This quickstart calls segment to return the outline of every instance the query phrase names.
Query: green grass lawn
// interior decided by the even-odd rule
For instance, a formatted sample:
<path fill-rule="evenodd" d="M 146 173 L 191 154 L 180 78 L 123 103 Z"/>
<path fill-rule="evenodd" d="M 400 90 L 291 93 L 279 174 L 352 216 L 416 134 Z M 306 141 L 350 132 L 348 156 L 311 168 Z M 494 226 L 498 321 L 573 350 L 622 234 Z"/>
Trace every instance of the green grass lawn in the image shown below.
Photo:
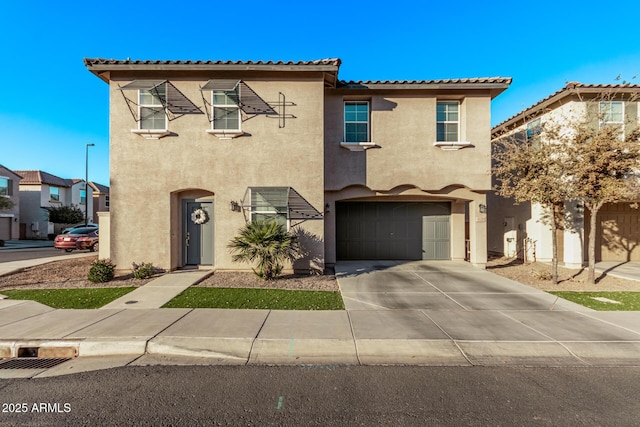
<path fill-rule="evenodd" d="M 98 308 L 136 289 L 135 287 L 120 287 L 116 288 L 51 289 L 19 290 L 3 290 L 1 293 L 15 300 L 32 300 L 57 309 L 93 309 Z"/>
<path fill-rule="evenodd" d="M 329 291 L 307 291 L 263 289 L 229 288 L 217 288 L 198 287 L 187 289 L 162 307 L 169 308 L 214 308 L 247 309 L 299 310 L 344 310 L 344 305 L 340 293 Z"/>
<path fill-rule="evenodd" d="M 556 291 L 552 291 L 551 294 L 559 296 L 562 298 L 599 311 L 640 311 L 640 292 L 578 292 Z M 593 298 L 605 298 L 609 300 L 619 302 L 619 304 L 613 302 L 599 301 Z"/>

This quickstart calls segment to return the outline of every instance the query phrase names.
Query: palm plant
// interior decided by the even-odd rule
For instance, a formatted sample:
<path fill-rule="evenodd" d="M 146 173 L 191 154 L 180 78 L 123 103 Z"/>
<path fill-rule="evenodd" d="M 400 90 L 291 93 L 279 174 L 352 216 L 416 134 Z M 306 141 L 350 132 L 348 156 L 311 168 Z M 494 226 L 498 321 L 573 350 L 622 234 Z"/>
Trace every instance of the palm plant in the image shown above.
<path fill-rule="evenodd" d="M 233 261 L 252 263 L 257 261 L 257 268 L 252 268 L 255 274 L 265 280 L 272 280 L 282 273 L 284 261 L 294 261 L 300 254 L 300 250 L 297 236 L 287 231 L 284 225 L 271 221 L 256 221 L 248 223 L 240 230 L 238 235 L 232 239 L 228 246 L 233 255 Z"/>

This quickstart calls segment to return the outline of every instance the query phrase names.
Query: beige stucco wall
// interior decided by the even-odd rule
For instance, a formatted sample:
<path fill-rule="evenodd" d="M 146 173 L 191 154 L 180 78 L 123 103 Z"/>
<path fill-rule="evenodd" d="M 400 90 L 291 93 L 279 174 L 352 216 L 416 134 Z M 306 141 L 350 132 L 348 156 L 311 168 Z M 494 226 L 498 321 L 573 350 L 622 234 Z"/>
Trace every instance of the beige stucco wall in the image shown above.
<path fill-rule="evenodd" d="M 282 129 L 278 120 L 261 115 L 251 117 L 241 123 L 245 136 L 225 141 L 205 132 L 211 126 L 205 114 L 186 115 L 169 122 L 170 136 L 154 140 L 132 133 L 137 127 L 118 87 L 136 78 L 169 79 L 181 92 L 198 106 L 204 107 L 200 88 L 209 78 L 230 77 L 213 73 L 185 77 L 159 72 L 162 74 L 132 75 L 112 73 L 110 89 L 111 107 L 111 141 L 110 226 L 111 230 L 110 257 L 122 269 L 130 268 L 131 262 L 150 262 L 161 268 L 174 269 L 182 265 L 182 222 L 179 199 L 208 196 L 214 201 L 214 267 L 221 269 L 250 268 L 233 262 L 226 246 L 245 221 L 244 214 L 229 210 L 230 201 L 240 202 L 248 186 L 291 186 L 321 212 L 324 204 L 323 161 L 323 82 L 320 73 L 311 77 L 295 76 L 289 81 L 278 75 L 267 78 L 249 74 L 232 76 L 244 81 L 267 102 L 275 103 L 281 91 L 293 105 L 287 106 L 287 113 L 296 117 L 287 119 Z M 322 221 L 307 221 L 301 226 L 323 241 Z M 124 94 L 137 102 L 137 91 L 129 91 Z M 319 246 L 317 257 L 324 260 L 323 248 Z M 210 103 L 210 92 L 204 93 Z"/>
<path fill-rule="evenodd" d="M 479 204 L 486 204 L 485 194 L 491 187 L 490 164 L 490 106 L 491 98 L 489 93 L 461 94 L 421 90 L 395 90 L 367 91 L 356 89 L 329 89 L 326 96 L 325 147 L 325 164 L 326 200 L 332 208 L 336 201 L 366 197 L 370 200 L 450 201 L 452 208 L 451 233 L 451 259 L 465 259 L 465 227 L 468 220 L 472 263 L 481 267 L 485 265 L 487 257 L 486 238 L 486 215 L 479 212 Z M 379 146 L 362 152 L 354 152 L 340 146 L 343 136 L 343 104 L 345 100 L 366 100 L 370 102 L 371 113 L 370 124 L 371 141 Z M 460 100 L 460 120 L 459 141 L 471 142 L 471 146 L 457 150 L 449 151 L 436 147 L 436 105 L 438 100 Z M 327 215 L 325 234 L 327 240 L 326 257 L 328 263 L 336 263 L 335 242 L 335 217 Z"/>

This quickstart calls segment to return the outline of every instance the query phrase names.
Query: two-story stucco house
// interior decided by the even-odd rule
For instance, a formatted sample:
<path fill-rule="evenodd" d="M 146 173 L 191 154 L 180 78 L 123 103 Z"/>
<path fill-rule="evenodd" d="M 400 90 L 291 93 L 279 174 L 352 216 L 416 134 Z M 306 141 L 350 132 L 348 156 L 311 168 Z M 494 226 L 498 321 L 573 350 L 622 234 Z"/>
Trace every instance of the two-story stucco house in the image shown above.
<path fill-rule="evenodd" d="M 105 212 L 109 211 L 110 200 L 109 191 L 109 187 L 101 184 L 89 181 L 88 185 L 92 188 L 93 201 L 93 205 L 92 216 L 94 222 L 99 224 L 99 217 L 98 212 Z"/>
<path fill-rule="evenodd" d="M 486 193 L 491 190 L 490 161 L 490 101 L 510 85 L 509 77 L 411 81 L 340 81 L 338 75 L 340 59 L 298 62 L 206 61 L 155 61 L 84 59 L 87 69 L 109 84 L 111 173 L 110 195 L 111 215 L 101 219 L 101 257 L 108 256 L 122 269 L 142 260 L 170 270 L 190 265 L 206 265 L 221 269 L 247 269 L 246 265 L 233 264 L 227 245 L 245 222 L 265 217 L 280 221 L 299 233 L 306 256 L 292 267 L 301 270 L 321 270 L 341 260 L 465 259 L 482 268 L 486 263 Z"/>
<path fill-rule="evenodd" d="M 585 118 L 597 126 L 620 126 L 625 133 L 638 126 L 640 119 L 637 96 L 640 92 L 640 85 L 620 84 L 585 84 L 570 82 L 563 88 L 494 127 L 492 133 L 492 140 L 508 137 L 518 138 L 522 143 L 544 143 L 542 129 L 546 122 L 565 123 L 573 118 Z M 546 212 L 540 205 L 528 203 L 514 205 L 513 201 L 490 193 L 488 197 L 490 211 L 488 248 L 490 252 L 511 257 L 517 256 L 542 261 L 550 261 L 552 257 L 552 231 L 544 220 Z M 640 260 L 640 210 L 632 208 L 631 203 L 608 203 L 599 210 L 596 226 L 596 261 L 619 261 Z M 566 202 L 565 207 L 572 222 L 568 228 L 558 232 L 558 260 L 571 268 L 580 268 L 588 256 L 589 211 L 583 208 L 579 201 Z"/>
<path fill-rule="evenodd" d="M 18 174 L 2 165 L 0 165 L 0 196 L 9 200 L 13 204 L 11 208 L 0 210 L 0 240 L 19 239 L 19 234 L 20 202 L 19 195 L 19 184 L 22 177 Z"/>
<path fill-rule="evenodd" d="M 42 239 L 58 232 L 55 228 L 54 224 L 48 221 L 47 208 L 73 205 L 89 213 L 89 221 L 91 221 L 92 203 L 92 196 L 91 187 L 85 188 L 85 180 L 77 179 L 64 179 L 40 170 L 23 170 L 15 172 L 23 177 L 19 184 L 20 202 L 20 222 L 26 234 L 22 237 L 28 239 Z"/>

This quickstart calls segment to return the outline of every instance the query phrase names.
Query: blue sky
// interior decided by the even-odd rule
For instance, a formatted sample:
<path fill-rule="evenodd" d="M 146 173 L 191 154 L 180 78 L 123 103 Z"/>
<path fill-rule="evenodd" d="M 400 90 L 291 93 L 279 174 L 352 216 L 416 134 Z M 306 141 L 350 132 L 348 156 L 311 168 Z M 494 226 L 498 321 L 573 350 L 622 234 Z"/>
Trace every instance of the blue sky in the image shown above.
<path fill-rule="evenodd" d="M 123 1 L 95 2 L 0 1 L 0 81 L 3 87 L 0 102 L 0 163 L 12 169 L 40 169 L 65 178 L 84 178 L 85 143 L 95 143 L 89 152 L 90 180 L 108 185 L 109 139 L 107 85 L 87 71 L 82 61 L 85 56 L 121 59 L 306 60 L 338 57 L 343 60 L 339 77 L 344 80 L 391 80 L 505 76 L 514 78 L 511 88 L 493 101 L 492 120 L 494 125 L 563 87 L 568 80 L 589 83 L 613 83 L 617 74 L 628 80 L 640 72 L 640 32 L 630 17 L 640 15 L 640 1 L 619 0 L 613 4 L 578 1 L 498 2 L 481 1 L 434 2 L 429 0 L 388 2 L 336 0 L 320 1 L 262 1 L 224 2 L 220 1 L 146 2 Z"/>

